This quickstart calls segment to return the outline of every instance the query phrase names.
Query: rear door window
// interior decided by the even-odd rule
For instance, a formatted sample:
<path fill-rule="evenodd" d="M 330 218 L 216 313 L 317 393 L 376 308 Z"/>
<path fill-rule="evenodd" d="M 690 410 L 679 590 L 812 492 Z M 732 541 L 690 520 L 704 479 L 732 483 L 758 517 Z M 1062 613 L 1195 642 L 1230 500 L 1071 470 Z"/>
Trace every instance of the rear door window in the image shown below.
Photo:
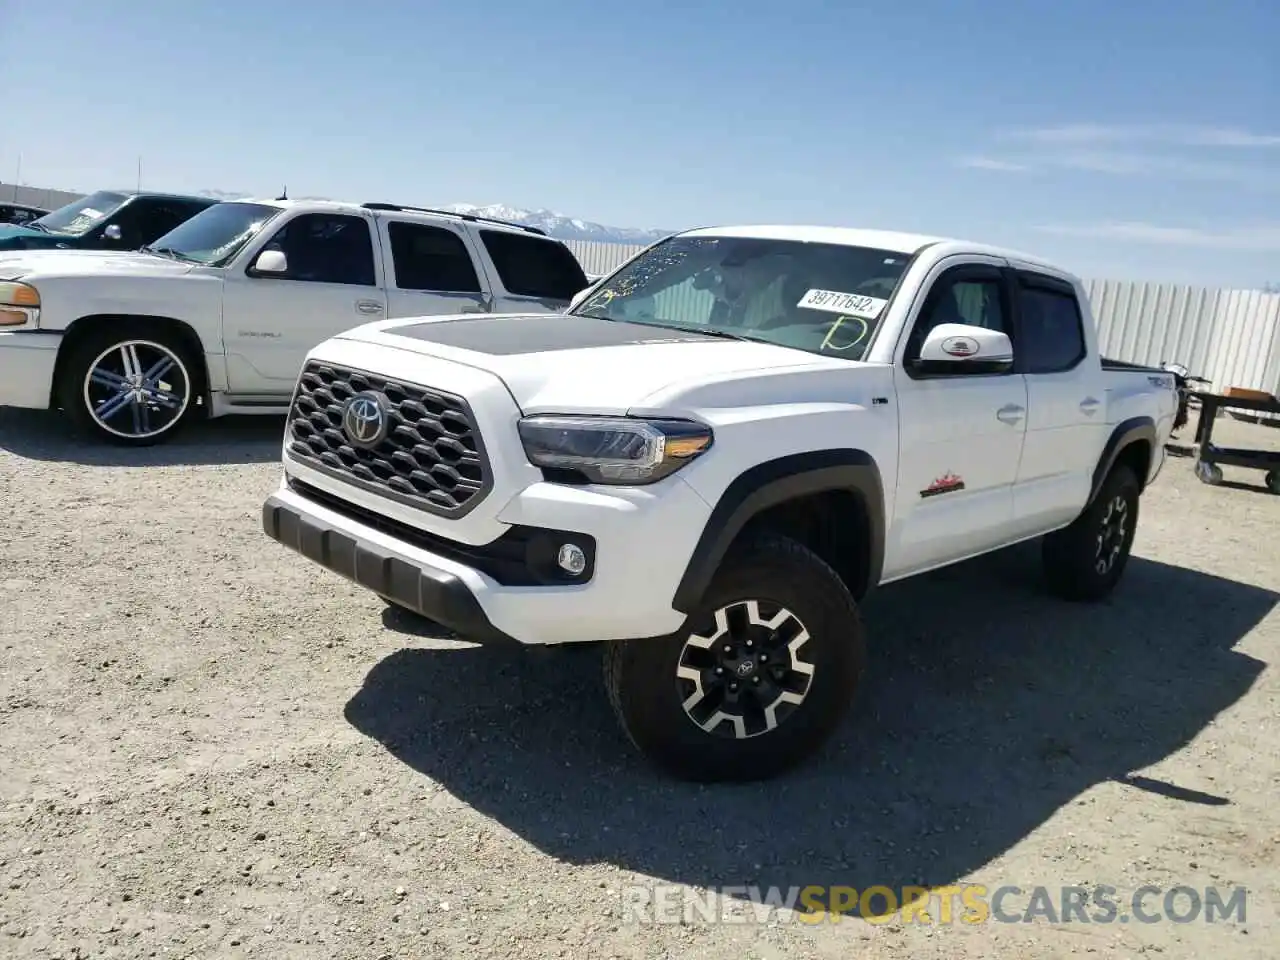
<path fill-rule="evenodd" d="M 586 276 L 576 257 L 561 242 L 528 234 L 481 229 L 479 234 L 507 292 L 517 296 L 568 301 L 588 284 Z"/>
<path fill-rule="evenodd" d="M 1025 372 L 1029 374 L 1046 374 L 1064 372 L 1073 368 L 1085 357 L 1087 350 L 1080 306 L 1072 289 L 1050 278 L 1043 278 L 1030 274 L 1022 274 L 1019 286 L 1019 334 L 1018 353 Z"/>
<path fill-rule="evenodd" d="M 405 290 L 474 293 L 483 292 L 475 265 L 464 241 L 454 231 L 440 227 L 392 220 L 387 226 L 391 248 L 396 287 Z"/>

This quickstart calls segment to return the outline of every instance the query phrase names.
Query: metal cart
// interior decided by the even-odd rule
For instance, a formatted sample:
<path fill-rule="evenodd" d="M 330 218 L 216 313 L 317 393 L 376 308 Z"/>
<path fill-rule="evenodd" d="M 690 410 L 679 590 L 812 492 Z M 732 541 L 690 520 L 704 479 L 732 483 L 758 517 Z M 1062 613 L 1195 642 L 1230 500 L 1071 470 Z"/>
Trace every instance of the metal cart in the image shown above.
<path fill-rule="evenodd" d="M 1189 395 L 1199 400 L 1200 408 L 1195 440 L 1197 448 L 1196 475 L 1202 482 L 1212 485 L 1222 483 L 1223 475 L 1219 464 L 1267 471 L 1265 478 L 1265 486 L 1271 493 L 1280 494 L 1280 451 L 1217 447 L 1212 444 L 1212 432 L 1219 410 L 1228 408 L 1280 415 L 1280 401 L 1275 398 L 1261 399 L 1228 396 L 1200 391 L 1190 391 Z"/>

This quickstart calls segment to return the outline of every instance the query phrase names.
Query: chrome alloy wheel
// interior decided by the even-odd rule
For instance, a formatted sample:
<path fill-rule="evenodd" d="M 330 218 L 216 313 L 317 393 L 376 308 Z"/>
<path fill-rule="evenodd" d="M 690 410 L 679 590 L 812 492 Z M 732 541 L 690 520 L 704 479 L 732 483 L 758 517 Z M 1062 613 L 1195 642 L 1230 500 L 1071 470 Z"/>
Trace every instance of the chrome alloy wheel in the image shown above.
<path fill-rule="evenodd" d="M 1109 503 L 1101 521 L 1101 528 L 1096 541 L 1095 568 L 1098 574 L 1104 576 L 1109 573 L 1119 557 L 1124 546 L 1129 520 L 1128 505 L 1124 497 L 1116 495 Z"/>
<path fill-rule="evenodd" d="M 684 711 L 691 721 L 711 735 L 745 740 L 774 730 L 803 703 L 812 685 L 815 667 L 802 648 L 811 637 L 802 621 L 787 608 L 759 600 L 741 600 L 715 610 L 713 629 L 689 637 L 681 652 L 676 674 Z"/>
<path fill-rule="evenodd" d="M 86 409 L 96 424 L 106 432 L 123 438 L 145 439 L 157 436 L 172 428 L 183 416 L 190 402 L 191 381 L 187 368 L 180 357 L 170 348 L 153 341 L 130 340 L 112 345 L 97 356 L 89 366 L 83 385 L 83 396 Z"/>

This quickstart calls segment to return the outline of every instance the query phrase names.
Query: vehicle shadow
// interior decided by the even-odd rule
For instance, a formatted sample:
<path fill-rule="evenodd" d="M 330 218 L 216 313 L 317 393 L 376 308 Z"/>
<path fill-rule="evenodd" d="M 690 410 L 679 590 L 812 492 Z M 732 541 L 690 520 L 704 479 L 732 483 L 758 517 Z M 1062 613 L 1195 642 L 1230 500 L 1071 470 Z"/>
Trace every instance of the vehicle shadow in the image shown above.
<path fill-rule="evenodd" d="M 1133 774 L 1183 747 L 1217 715 L 1246 694 L 1264 664 L 1232 648 L 1280 601 L 1278 593 L 1134 556 L 1118 593 L 1098 606 L 1047 600 L 1039 585 L 1038 553 L 1024 545 L 885 588 L 869 599 L 865 612 L 872 647 L 865 687 L 843 728 L 815 759 L 778 780 L 742 786 L 699 786 L 670 781 L 646 766 L 617 728 L 602 689 L 598 657 L 467 648 L 399 650 L 376 665 L 344 709 L 347 722 L 459 798 L 557 859 L 574 863 L 605 862 L 664 881 L 700 886 L 802 887 L 809 884 L 932 888 L 953 882 L 1002 854 L 1088 788 L 1109 780 L 1192 804 L 1231 804 L 1229 783 L 1169 783 Z"/>
<path fill-rule="evenodd" d="M 192 423 L 167 442 L 148 447 L 119 447 L 74 435 L 64 417 L 54 412 L 0 409 L 0 449 L 28 459 L 73 463 L 92 466 L 137 466 L 210 465 L 233 463 L 265 463 L 279 459 L 284 430 L 284 416 L 231 416 L 211 421 Z"/>

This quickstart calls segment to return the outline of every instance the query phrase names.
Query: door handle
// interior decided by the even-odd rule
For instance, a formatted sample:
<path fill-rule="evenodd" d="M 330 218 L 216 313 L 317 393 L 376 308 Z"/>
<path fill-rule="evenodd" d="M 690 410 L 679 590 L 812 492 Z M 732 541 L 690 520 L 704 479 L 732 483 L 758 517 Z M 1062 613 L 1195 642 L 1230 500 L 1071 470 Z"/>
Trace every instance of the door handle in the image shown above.
<path fill-rule="evenodd" d="M 360 300 L 355 303 L 357 311 L 363 314 L 374 314 L 381 313 L 383 308 L 381 302 L 370 300 Z"/>
<path fill-rule="evenodd" d="M 1079 409 L 1086 415 L 1091 416 L 1096 413 L 1100 406 L 1100 401 L 1092 397 L 1088 397 L 1080 402 Z"/>
<path fill-rule="evenodd" d="M 1024 418 L 1025 408 L 1019 405 L 1013 404 L 1008 404 L 996 411 L 996 417 L 1003 422 L 1009 424 L 1015 424 L 1019 422 Z"/>

